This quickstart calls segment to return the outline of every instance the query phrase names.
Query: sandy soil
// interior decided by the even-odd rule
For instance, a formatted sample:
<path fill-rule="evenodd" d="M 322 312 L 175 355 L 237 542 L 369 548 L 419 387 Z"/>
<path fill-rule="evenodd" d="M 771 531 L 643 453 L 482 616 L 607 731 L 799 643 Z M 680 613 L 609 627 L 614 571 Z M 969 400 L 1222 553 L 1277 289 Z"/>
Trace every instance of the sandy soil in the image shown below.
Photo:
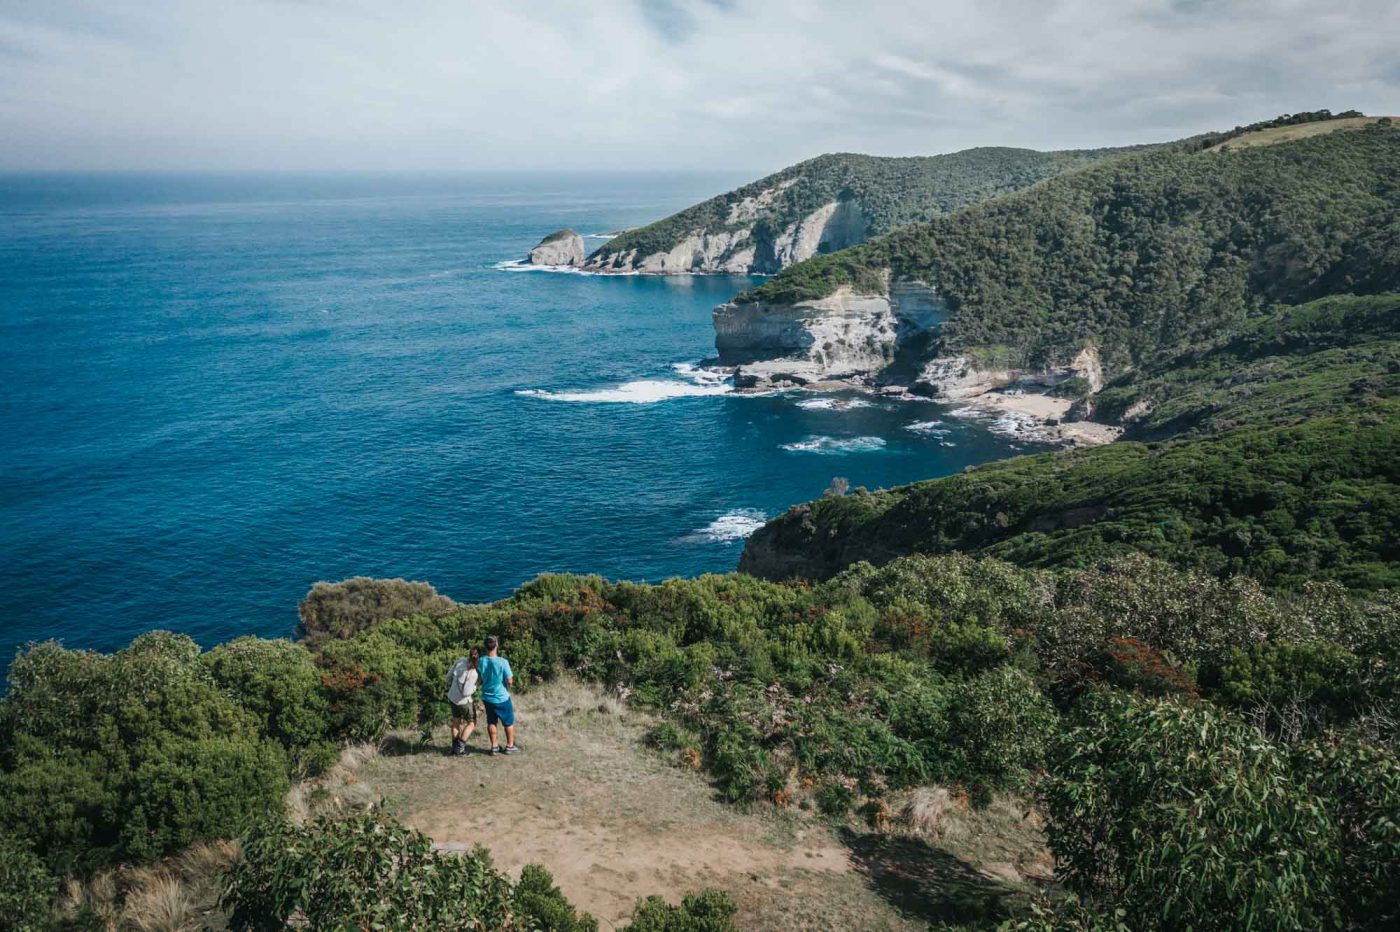
<path fill-rule="evenodd" d="M 1063 420 L 1073 404 L 1067 399 L 1036 393 L 1008 393 L 992 391 L 965 399 L 967 405 L 996 412 L 1010 412 L 1037 422 L 1026 426 L 1026 438 L 1047 442 L 1063 442 L 1081 446 L 1101 445 L 1117 439 L 1122 433 L 1121 427 L 1084 421 L 1049 424 L 1050 420 Z"/>
<path fill-rule="evenodd" d="M 657 893 L 676 903 L 686 893 L 712 887 L 728 891 L 740 906 L 740 927 L 755 930 L 839 929 L 892 930 L 927 928 L 883 893 L 872 870 L 884 869 L 842 841 L 824 822 L 806 813 L 763 806 L 748 814 L 717 799 L 714 789 L 696 772 L 684 769 L 643 746 L 640 739 L 649 720 L 583 685 L 562 681 L 519 698 L 521 754 L 506 758 L 486 755 L 484 737 L 473 736 L 473 752 L 464 758 L 443 757 L 441 747 L 399 756 L 381 755 L 360 765 L 358 775 L 402 819 L 430 835 L 443 850 L 462 851 L 483 843 L 499 866 L 516 874 L 527 863 L 544 863 L 571 901 L 596 916 L 605 930 L 627 924 L 638 898 Z"/>

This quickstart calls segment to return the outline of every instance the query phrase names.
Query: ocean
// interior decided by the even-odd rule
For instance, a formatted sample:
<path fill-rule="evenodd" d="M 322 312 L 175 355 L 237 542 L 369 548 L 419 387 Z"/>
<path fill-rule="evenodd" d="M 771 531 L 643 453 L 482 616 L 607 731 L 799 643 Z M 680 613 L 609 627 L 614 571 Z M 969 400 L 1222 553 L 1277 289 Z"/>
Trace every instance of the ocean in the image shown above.
<path fill-rule="evenodd" d="M 426 580 L 458 601 L 496 600 L 538 573 L 567 571 L 646 581 L 734 569 L 747 532 L 791 505 L 819 496 L 836 475 L 872 489 L 952 473 L 1017 451 L 1009 439 L 938 404 L 799 394 L 741 396 L 696 364 L 713 352 L 710 310 L 755 281 L 737 277 L 608 277 L 502 269 L 547 233 L 565 225 L 596 236 L 654 219 L 746 180 L 736 175 L 521 176 L 0 175 L 0 630 L 0 658 L 29 641 L 56 637 L 70 647 L 112 650 L 152 627 L 185 631 L 206 645 L 247 633 L 281 637 L 294 630 L 297 602 L 313 582 L 362 575 Z"/>

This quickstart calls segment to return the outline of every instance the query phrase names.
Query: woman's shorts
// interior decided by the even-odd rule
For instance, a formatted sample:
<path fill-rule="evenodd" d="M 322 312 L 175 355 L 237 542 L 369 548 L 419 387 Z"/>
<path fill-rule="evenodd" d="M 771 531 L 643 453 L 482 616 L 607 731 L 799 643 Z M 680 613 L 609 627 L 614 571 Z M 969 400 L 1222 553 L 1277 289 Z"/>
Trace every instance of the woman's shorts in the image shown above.
<path fill-rule="evenodd" d="M 452 719 L 456 722 L 469 722 L 475 724 L 477 720 L 477 713 L 476 702 L 473 700 L 459 704 L 448 702 L 452 710 Z"/>
<path fill-rule="evenodd" d="M 513 726 L 515 718 L 512 701 L 508 699 L 502 703 L 483 702 L 485 708 L 488 727 L 499 724 L 508 727 Z"/>

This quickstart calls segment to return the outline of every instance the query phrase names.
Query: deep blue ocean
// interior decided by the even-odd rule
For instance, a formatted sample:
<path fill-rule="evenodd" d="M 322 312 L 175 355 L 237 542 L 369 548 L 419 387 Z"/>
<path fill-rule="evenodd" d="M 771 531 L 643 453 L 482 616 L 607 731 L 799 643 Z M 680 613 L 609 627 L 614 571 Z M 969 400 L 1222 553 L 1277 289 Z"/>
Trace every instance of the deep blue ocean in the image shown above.
<path fill-rule="evenodd" d="M 1009 441 L 932 403 L 884 401 L 842 408 L 835 398 L 795 394 L 745 397 L 691 367 L 713 351 L 710 310 L 752 282 L 742 278 L 605 277 L 502 270 L 546 233 L 564 225 L 596 235 L 654 219 L 746 180 L 739 176 L 29 176 L 0 177 L 0 659 L 31 639 L 60 638 L 70 647 L 113 649 L 150 627 L 184 630 L 206 645 L 244 633 L 287 635 L 296 623 L 296 603 L 313 582 L 362 574 L 427 580 L 458 601 L 495 600 L 541 571 L 576 571 L 640 580 L 731 570 L 754 523 L 822 493 L 835 475 L 871 489 L 954 472 L 1011 452 Z"/>

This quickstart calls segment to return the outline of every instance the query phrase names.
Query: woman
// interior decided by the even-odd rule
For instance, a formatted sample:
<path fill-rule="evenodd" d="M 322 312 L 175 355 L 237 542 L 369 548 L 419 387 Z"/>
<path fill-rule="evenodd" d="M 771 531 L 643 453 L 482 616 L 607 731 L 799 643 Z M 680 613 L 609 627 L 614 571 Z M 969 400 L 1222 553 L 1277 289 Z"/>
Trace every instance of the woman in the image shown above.
<path fill-rule="evenodd" d="M 475 728 L 477 716 L 476 711 L 475 694 L 479 681 L 478 664 L 481 651 L 477 648 L 471 648 L 470 656 L 459 658 L 448 674 L 448 701 L 452 710 L 451 732 L 453 740 L 451 755 L 462 756 L 467 753 L 466 742 Z"/>

